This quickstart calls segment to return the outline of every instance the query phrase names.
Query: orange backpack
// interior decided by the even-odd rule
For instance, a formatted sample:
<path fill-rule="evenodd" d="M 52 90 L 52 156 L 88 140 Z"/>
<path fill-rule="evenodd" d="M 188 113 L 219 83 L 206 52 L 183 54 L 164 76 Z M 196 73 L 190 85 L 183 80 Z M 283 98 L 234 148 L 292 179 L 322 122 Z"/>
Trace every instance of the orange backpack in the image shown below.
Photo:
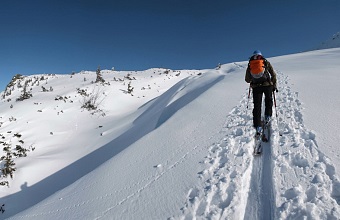
<path fill-rule="evenodd" d="M 252 60 L 249 61 L 250 72 L 253 77 L 257 79 L 262 77 L 264 75 L 265 69 L 265 64 L 263 59 L 254 60 L 256 59 Z"/>

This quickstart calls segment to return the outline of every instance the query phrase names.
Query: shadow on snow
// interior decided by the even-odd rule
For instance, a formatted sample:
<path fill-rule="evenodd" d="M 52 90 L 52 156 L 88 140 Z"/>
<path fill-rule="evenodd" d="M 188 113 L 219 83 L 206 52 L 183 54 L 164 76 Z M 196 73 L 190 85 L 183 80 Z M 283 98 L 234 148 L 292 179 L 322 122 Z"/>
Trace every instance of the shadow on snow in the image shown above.
<path fill-rule="evenodd" d="M 132 127 L 124 133 L 107 144 L 101 147 L 76 161 L 57 172 L 47 177 L 34 185 L 22 187 L 22 191 L 3 197 L 0 201 L 6 205 L 6 211 L 0 215 L 3 218 L 7 218 L 17 214 L 33 206 L 60 190 L 68 186 L 95 169 L 134 143 L 147 134 L 156 129 L 165 122 L 178 111 L 224 78 L 223 74 L 215 77 L 207 83 L 199 84 L 192 90 L 182 96 L 170 104 L 168 103 L 177 93 L 185 88 L 187 82 L 191 82 L 188 78 L 181 81 L 176 84 L 167 91 L 153 101 L 138 109 L 143 112 L 133 123 Z M 193 80 L 199 80 L 203 77 L 199 77 Z"/>

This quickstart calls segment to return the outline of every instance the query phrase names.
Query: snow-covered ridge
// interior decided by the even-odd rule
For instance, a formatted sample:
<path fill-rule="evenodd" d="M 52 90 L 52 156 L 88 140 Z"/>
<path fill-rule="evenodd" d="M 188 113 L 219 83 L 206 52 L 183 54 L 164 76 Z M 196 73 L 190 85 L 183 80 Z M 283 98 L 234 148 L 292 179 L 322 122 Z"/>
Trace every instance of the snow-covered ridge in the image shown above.
<path fill-rule="evenodd" d="M 329 39 L 324 42 L 323 42 L 315 48 L 316 50 L 323 49 L 335 48 L 340 47 L 340 32 L 338 32 L 335 34 Z"/>
<path fill-rule="evenodd" d="M 44 80 L 29 86 L 28 91 L 32 91 L 32 97 L 21 101 L 15 101 L 22 93 L 22 88 L 16 88 L 1 102 L 0 109 L 2 113 L 0 132 L 7 140 L 16 140 L 13 134 L 19 133 L 24 142 L 35 147 L 27 156 L 16 160 L 17 169 L 12 180 L 9 179 L 10 188 L 0 188 L 0 200 L 5 211 L 0 217 L 15 219 L 304 219 L 340 219 L 340 184 L 338 172 L 340 167 L 336 159 L 340 157 L 337 147 L 339 139 L 336 128 L 340 119 L 338 109 L 340 101 L 338 97 L 327 99 L 321 97 L 331 97 L 337 85 L 340 49 L 330 49 L 267 59 L 273 64 L 278 76 L 279 91 L 276 95 L 278 119 L 274 114 L 270 142 L 265 144 L 262 157 L 254 157 L 252 153 L 254 130 L 252 126 L 251 108 L 247 109 L 248 101 L 248 85 L 243 81 L 247 62 L 229 63 L 212 70 L 176 70 L 156 69 L 134 72 L 101 71 L 105 83 L 93 83 L 96 79 L 96 72 L 85 72 L 72 75 L 44 75 Z M 101 111 L 81 109 L 84 99 L 84 90 L 87 95 L 99 91 L 103 100 L 98 107 Z M 133 88 L 132 95 L 128 91 L 129 82 Z M 315 117 L 315 111 L 324 113 Z M 49 91 L 43 92 L 42 85 Z"/>

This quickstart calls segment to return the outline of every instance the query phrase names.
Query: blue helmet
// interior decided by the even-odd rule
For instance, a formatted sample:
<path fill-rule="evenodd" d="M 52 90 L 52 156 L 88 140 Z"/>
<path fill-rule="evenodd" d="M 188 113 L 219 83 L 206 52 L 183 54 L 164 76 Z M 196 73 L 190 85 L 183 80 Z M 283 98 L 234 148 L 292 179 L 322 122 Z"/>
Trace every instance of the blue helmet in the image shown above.
<path fill-rule="evenodd" d="M 253 53 L 253 55 L 262 55 L 261 51 L 259 50 L 255 50 Z"/>

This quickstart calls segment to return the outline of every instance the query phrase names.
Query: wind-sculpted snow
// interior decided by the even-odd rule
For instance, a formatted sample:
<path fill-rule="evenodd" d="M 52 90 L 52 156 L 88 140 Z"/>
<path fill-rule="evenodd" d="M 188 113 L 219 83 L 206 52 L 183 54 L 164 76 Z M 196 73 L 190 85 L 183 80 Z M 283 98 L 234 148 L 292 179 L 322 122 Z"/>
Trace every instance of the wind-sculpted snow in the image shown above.
<path fill-rule="evenodd" d="M 179 110 L 206 91 L 215 84 L 224 78 L 224 75 L 219 75 L 206 73 L 206 75 L 193 77 L 184 79 L 179 82 L 172 87 L 155 100 L 153 102 L 134 122 L 135 124 L 140 122 L 141 119 L 142 121 L 141 123 L 149 122 L 147 124 L 154 124 L 149 121 L 151 120 L 155 122 L 153 129 L 158 127 L 164 123 L 168 119 Z"/>

